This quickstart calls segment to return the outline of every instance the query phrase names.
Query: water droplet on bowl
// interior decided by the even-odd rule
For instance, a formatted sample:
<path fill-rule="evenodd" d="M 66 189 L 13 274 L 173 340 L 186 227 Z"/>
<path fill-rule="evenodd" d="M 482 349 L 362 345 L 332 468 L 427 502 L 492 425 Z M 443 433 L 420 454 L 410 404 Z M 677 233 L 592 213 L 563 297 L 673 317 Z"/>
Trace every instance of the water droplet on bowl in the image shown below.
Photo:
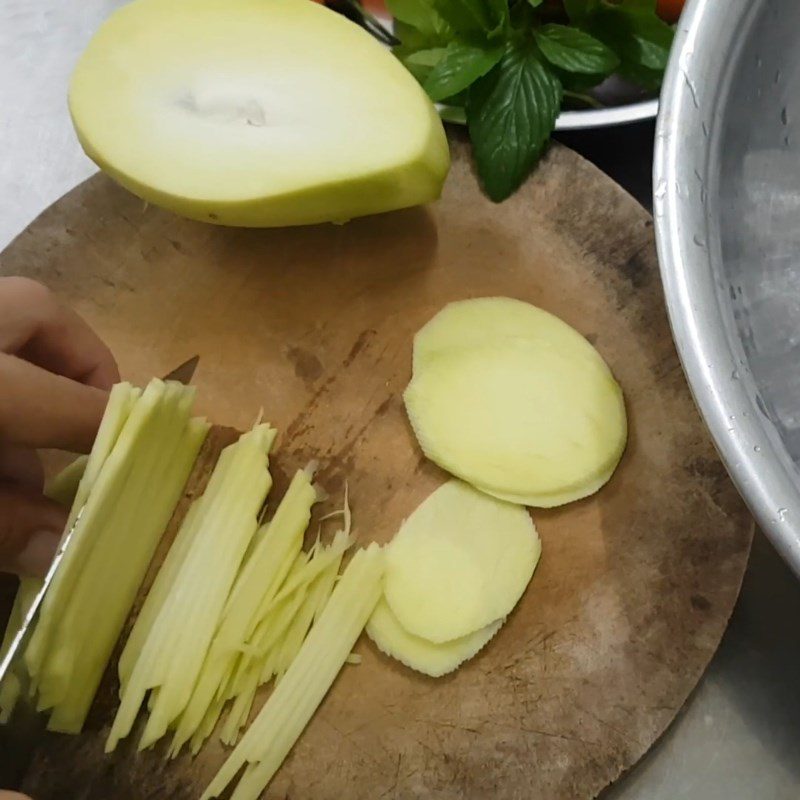
<path fill-rule="evenodd" d="M 759 445 L 755 445 L 753 449 L 755 453 L 759 453 L 761 452 L 761 448 Z"/>

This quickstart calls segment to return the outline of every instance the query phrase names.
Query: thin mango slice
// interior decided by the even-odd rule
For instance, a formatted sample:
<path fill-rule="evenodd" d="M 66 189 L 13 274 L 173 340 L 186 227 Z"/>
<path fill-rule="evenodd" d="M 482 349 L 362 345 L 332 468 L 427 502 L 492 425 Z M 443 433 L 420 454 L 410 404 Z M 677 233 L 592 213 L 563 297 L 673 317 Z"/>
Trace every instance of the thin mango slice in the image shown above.
<path fill-rule="evenodd" d="M 523 339 L 548 342 L 570 357 L 585 357 L 591 360 L 602 360 L 596 350 L 580 333 L 556 316 L 534 305 L 517 299 L 505 297 L 483 297 L 452 302 L 439 311 L 429 322 L 418 331 L 414 339 L 413 356 L 413 370 L 415 374 L 430 363 L 431 359 L 442 352 L 456 348 L 468 348 L 509 339 Z"/>
<path fill-rule="evenodd" d="M 612 473 L 622 455 L 628 434 L 622 391 L 602 361 L 567 355 L 555 344 L 513 338 L 474 347 L 446 349 L 433 357 L 421 371 L 415 374 L 404 395 L 409 419 L 425 455 L 450 473 L 495 496 L 548 507 L 593 493 Z"/>
<path fill-rule="evenodd" d="M 523 507 L 498 500 L 460 481 L 451 480 L 432 493 L 408 518 L 387 548 L 387 561 L 384 591 L 388 605 L 406 631 L 435 643 L 447 642 L 473 633 L 508 615 L 514 607 L 530 581 L 541 553 L 541 543 L 530 515 Z"/>
<path fill-rule="evenodd" d="M 402 626 L 392 611 L 385 599 L 381 599 L 366 626 L 366 632 L 378 648 L 385 654 L 399 661 L 408 667 L 432 677 L 440 677 L 453 671 L 463 663 L 477 654 L 494 636 L 505 621 L 500 619 L 474 632 L 453 640 L 437 644 L 410 633 Z"/>

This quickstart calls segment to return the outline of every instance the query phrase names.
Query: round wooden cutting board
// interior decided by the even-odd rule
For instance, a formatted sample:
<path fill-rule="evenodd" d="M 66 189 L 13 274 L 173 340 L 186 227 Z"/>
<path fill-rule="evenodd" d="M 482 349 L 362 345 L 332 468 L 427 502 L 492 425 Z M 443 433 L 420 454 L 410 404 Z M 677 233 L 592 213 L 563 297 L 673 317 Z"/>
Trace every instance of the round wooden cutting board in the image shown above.
<path fill-rule="evenodd" d="M 453 169 L 441 201 L 429 207 L 353 221 L 347 225 L 277 230 L 233 230 L 190 222 L 146 205 L 101 175 L 85 182 L 41 215 L 0 257 L 0 274 L 24 274 L 42 280 L 87 318 L 116 352 L 124 376 L 140 383 L 199 353 L 199 405 L 215 422 L 244 428 L 260 410 L 282 432 L 273 465 L 281 489 L 287 475 L 313 458 L 321 462 L 321 482 L 337 498 L 347 479 L 359 540 L 388 541 L 403 520 L 446 476 L 423 458 L 404 415 L 401 394 L 410 377 L 412 334 L 449 300 L 502 294 L 527 300 L 561 316 L 597 346 L 625 390 L 630 423 L 630 443 L 615 477 L 596 497 L 555 510 L 532 512 L 543 539 L 543 557 L 532 582 L 510 620 L 483 653 L 448 678 L 427 679 L 380 655 L 366 638 L 356 646 L 364 662 L 346 667 L 266 794 L 308 800 L 403 798 L 591 799 L 643 755 L 675 716 L 714 653 L 736 600 L 751 543 L 752 522 L 719 461 L 690 399 L 665 318 L 650 219 L 643 209 L 604 175 L 571 151 L 555 146 L 523 189 L 502 205 L 491 204 L 478 190 L 464 146 L 455 144 Z M 102 734 L 110 719 L 93 720 L 80 741 L 56 746 L 29 777 L 26 787 L 35 798 L 196 798 L 225 756 L 215 738 L 194 762 L 187 756 L 165 765 L 159 752 L 137 755 L 128 747 L 111 759 L 102 757 Z"/>

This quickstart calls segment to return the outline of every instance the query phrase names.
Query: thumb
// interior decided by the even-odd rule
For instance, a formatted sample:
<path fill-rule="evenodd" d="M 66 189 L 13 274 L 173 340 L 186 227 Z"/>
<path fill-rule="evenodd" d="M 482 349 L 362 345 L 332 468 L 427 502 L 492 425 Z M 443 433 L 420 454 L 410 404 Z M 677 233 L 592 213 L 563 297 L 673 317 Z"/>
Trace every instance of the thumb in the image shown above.
<path fill-rule="evenodd" d="M 67 511 L 61 506 L 36 492 L 12 483 L 2 482 L 0 486 L 0 571 L 10 572 L 27 577 L 44 577 L 58 546 L 67 518 Z"/>
<path fill-rule="evenodd" d="M 28 796 L 16 792 L 8 791 L 4 791 L 0 790 L 0 800 L 31 800 Z"/>

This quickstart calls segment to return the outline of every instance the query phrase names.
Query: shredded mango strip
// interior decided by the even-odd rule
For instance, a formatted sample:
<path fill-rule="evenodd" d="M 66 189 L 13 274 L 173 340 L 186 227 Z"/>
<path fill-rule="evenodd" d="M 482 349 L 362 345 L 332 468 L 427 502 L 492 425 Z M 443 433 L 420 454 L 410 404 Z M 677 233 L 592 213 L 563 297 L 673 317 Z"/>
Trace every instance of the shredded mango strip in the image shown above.
<path fill-rule="evenodd" d="M 93 547 L 95 541 L 108 526 L 108 521 L 130 473 L 131 461 L 137 455 L 142 436 L 163 398 L 166 387 L 161 381 L 154 381 L 134 404 L 127 417 L 122 422 L 118 436 L 98 471 L 97 477 L 88 493 L 81 517 L 74 532 L 71 544 L 42 604 L 38 623 L 26 652 L 25 661 L 32 678 L 37 681 L 50 643 L 50 638 L 61 617 L 60 612 L 68 602 L 80 574 L 80 568 Z M 80 498 L 76 497 L 71 518 L 80 511 Z M 120 399 L 118 413 L 122 414 L 127 404 Z M 88 466 L 83 480 L 89 481 Z M 119 390 L 123 394 L 125 385 Z"/>
<path fill-rule="evenodd" d="M 65 504 L 72 500 L 68 529 L 83 509 L 70 547 L 46 595 L 24 660 L 39 709 L 52 709 L 49 728 L 73 734 L 80 731 L 106 665 L 154 551 L 178 499 L 209 426 L 205 421 L 189 419 L 195 390 L 176 384 L 153 380 L 144 392 L 125 383 L 114 386 L 91 455 L 76 461 L 47 486 L 48 495 Z M 33 595 L 41 585 L 36 581 L 23 588 Z M 14 691 L 2 690 L 6 702 Z"/>
<path fill-rule="evenodd" d="M 5 634 L 0 649 L 0 661 L 6 655 L 17 632 L 21 626 L 36 595 L 41 587 L 41 581 L 34 578 L 22 578 L 20 583 L 11 612 Z M 5 724 L 10 718 L 21 690 L 21 684 L 19 676 L 12 671 L 7 674 L 0 686 L 0 724 Z"/>
<path fill-rule="evenodd" d="M 209 427 L 205 420 L 190 420 L 194 391 L 184 386 L 154 380 L 136 402 L 88 496 L 84 515 L 79 524 L 91 546 L 84 549 L 79 578 L 72 582 L 72 589 L 59 611 L 57 626 L 53 627 L 39 673 L 40 706 L 53 706 L 49 727 L 53 730 L 72 733 L 81 729 L 104 670 L 157 545 L 177 503 Z M 141 402 L 148 413 L 133 438 L 126 437 L 126 429 Z M 114 468 L 115 480 L 103 483 L 108 468 Z M 95 497 L 105 489 L 109 494 L 93 505 Z M 103 509 L 92 518 L 90 508 Z M 84 517 L 97 528 L 85 527 Z"/>
<path fill-rule="evenodd" d="M 121 703 L 106 745 L 108 751 L 113 750 L 120 738 L 127 736 L 148 690 L 158 689 L 154 701 L 149 704 L 149 715 L 139 747 L 148 747 L 160 738 L 186 707 L 224 606 L 243 558 L 257 527 L 257 516 L 272 483 L 268 470 L 268 455 L 275 437 L 275 430 L 262 423 L 246 434 L 222 454 L 196 512 L 187 521 L 198 529 L 190 535 L 182 530 L 178 536 L 192 539 L 175 570 L 175 579 L 160 601 L 146 632 L 126 666 L 127 677 Z"/>
<path fill-rule="evenodd" d="M 320 614 L 331 594 L 344 553 L 353 543 L 348 531 L 339 531 L 329 546 L 321 546 L 318 539 L 305 559 L 297 559 L 266 617 L 259 624 L 251 643 L 244 648 L 224 697 L 235 700 L 219 738 L 227 745 L 235 744 L 239 732 L 248 719 L 255 697 L 257 687 L 268 682 L 274 676 L 278 682 L 297 654 L 311 625 Z"/>
<path fill-rule="evenodd" d="M 169 521 L 207 433 L 209 425 L 203 420 L 190 420 L 185 427 L 181 443 L 170 460 L 149 474 L 155 489 L 139 492 L 139 502 L 120 503 L 117 513 L 130 520 L 129 526 L 114 524 L 117 531 L 116 543 L 111 537 L 104 537 L 104 546 L 96 548 L 96 561 L 87 563 L 86 570 L 95 569 L 103 578 L 96 589 L 95 598 L 106 598 L 95 603 L 93 615 L 84 614 L 81 628 L 81 639 L 94 642 L 94 648 L 78 648 L 73 674 L 82 676 L 80 680 L 71 680 L 67 694 L 54 710 L 50 723 L 50 729 L 70 732 L 79 727 L 88 712 L 92 699 L 151 560 L 155 549 Z M 113 568 L 122 561 L 128 565 L 123 573 L 115 578 Z M 139 510 L 147 508 L 146 515 Z M 99 643 L 104 642 L 102 652 Z"/>
<path fill-rule="evenodd" d="M 378 545 L 373 544 L 355 554 L 342 575 L 326 606 L 282 680 L 221 769 L 203 794 L 201 800 L 208 800 L 221 794 L 243 766 L 249 765 L 233 795 L 234 800 L 256 800 L 278 769 L 316 710 L 344 664 L 380 597 L 384 567 L 384 553 Z"/>
<path fill-rule="evenodd" d="M 206 655 L 196 684 L 178 723 L 170 752 L 177 753 L 185 742 L 191 739 L 235 664 L 240 648 L 245 645 L 248 636 L 257 625 L 259 609 L 271 602 L 287 573 L 286 564 L 300 553 L 304 534 L 310 520 L 311 508 L 317 497 L 309 475 L 301 469 L 295 475 L 271 522 L 257 534 L 257 540 L 242 567 L 218 623 L 212 643 Z"/>
<path fill-rule="evenodd" d="M 111 452 L 123 427 L 127 421 L 134 402 L 141 394 L 140 390 L 136 389 L 128 383 L 120 383 L 112 388 L 108 401 L 92 451 L 87 460 L 74 497 L 66 529 L 70 528 L 96 481 L 102 467 Z M 46 608 L 42 608 L 37 632 L 38 636 L 38 645 L 28 648 L 25 655 L 27 669 L 30 674 L 32 688 L 36 688 L 38 671 L 44 655 L 49 626 L 47 622 Z M 57 590 L 58 580 L 48 590 L 48 597 Z M 58 479 L 54 482 L 57 494 L 61 494 L 61 488 Z M 58 503 L 59 497 L 53 497 Z"/>
<path fill-rule="evenodd" d="M 344 553 L 351 543 L 350 537 L 343 531 L 339 531 L 330 546 L 319 551 L 314 560 L 325 564 L 324 568 L 314 580 L 309 590 L 302 607 L 296 615 L 276 652 L 274 664 L 272 668 L 277 682 L 281 679 L 295 658 L 314 620 L 318 618 L 331 595 Z"/>
<path fill-rule="evenodd" d="M 88 456 L 80 456 L 47 483 L 44 490 L 46 496 L 63 506 L 71 506 L 75 499 L 79 484 L 83 477 L 88 460 Z M 0 661 L 4 656 L 9 648 L 14 637 L 21 626 L 34 599 L 42 584 L 41 580 L 34 578 L 22 578 L 11 612 L 0 650 Z M 0 724 L 4 724 L 9 720 L 21 690 L 21 683 L 18 675 L 11 672 L 0 686 Z"/>

